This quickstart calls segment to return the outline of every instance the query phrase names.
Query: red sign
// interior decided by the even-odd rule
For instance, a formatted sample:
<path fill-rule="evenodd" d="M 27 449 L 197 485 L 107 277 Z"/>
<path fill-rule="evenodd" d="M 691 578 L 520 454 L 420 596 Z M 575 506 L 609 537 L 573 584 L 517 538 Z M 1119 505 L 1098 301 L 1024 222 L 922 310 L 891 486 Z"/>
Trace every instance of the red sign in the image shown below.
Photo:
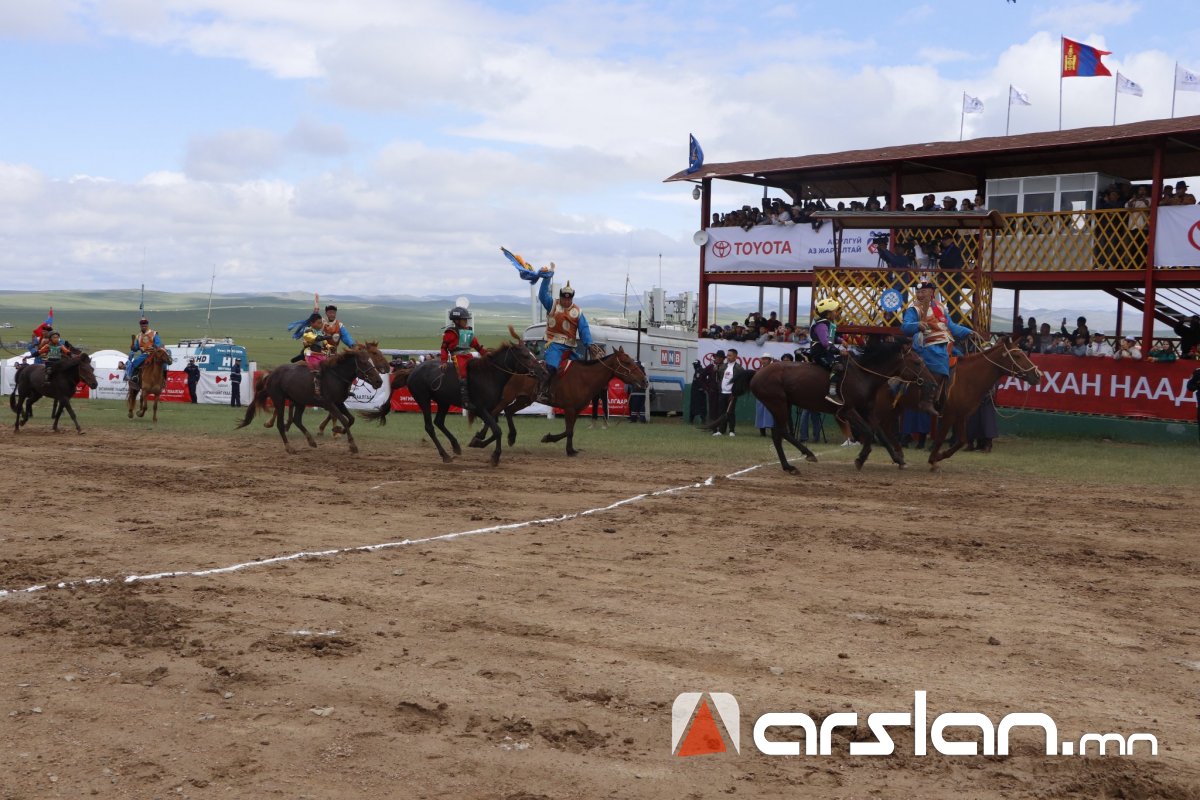
<path fill-rule="evenodd" d="M 1043 381 L 1038 387 L 1031 387 L 1016 378 L 1006 377 L 998 383 L 996 404 L 1019 409 L 1058 411 L 1165 420 L 1196 420 L 1196 397 L 1185 388 L 1193 372 L 1200 364 L 1188 360 L 1166 363 L 1095 357 L 1079 357 L 1067 355 L 1035 355 L 1030 358 L 1043 372 Z"/>

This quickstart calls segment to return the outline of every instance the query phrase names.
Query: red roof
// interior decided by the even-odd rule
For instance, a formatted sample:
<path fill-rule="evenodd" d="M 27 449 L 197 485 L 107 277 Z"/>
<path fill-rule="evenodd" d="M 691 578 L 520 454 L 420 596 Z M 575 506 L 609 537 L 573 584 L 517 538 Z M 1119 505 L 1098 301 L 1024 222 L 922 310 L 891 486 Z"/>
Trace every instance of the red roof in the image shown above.
<path fill-rule="evenodd" d="M 1154 144 L 1165 141 L 1164 177 L 1200 175 L 1200 115 L 1116 125 L 948 142 L 935 142 L 803 156 L 708 164 L 692 175 L 682 171 L 667 178 L 666 182 L 708 178 L 750 182 L 791 190 L 796 198 L 809 188 L 831 197 L 866 196 L 888 190 L 892 172 L 899 165 L 903 193 L 975 190 L 983 179 L 1069 173 L 1102 172 L 1137 182 L 1151 179 Z"/>

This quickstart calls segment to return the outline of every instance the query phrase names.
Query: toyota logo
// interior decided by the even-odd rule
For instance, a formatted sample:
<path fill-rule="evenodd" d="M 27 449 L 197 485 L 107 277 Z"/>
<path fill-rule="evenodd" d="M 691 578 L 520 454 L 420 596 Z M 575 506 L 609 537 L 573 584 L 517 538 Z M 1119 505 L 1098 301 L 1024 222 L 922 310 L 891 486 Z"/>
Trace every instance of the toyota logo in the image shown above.
<path fill-rule="evenodd" d="M 1197 222 L 1192 225 L 1187 234 L 1189 243 L 1196 249 L 1200 251 L 1200 241 L 1198 241 L 1198 234 L 1200 234 L 1200 222 Z"/>
<path fill-rule="evenodd" d="M 730 254 L 731 246 L 729 242 L 725 241 L 718 241 L 713 244 L 712 252 L 719 258 L 725 258 Z"/>

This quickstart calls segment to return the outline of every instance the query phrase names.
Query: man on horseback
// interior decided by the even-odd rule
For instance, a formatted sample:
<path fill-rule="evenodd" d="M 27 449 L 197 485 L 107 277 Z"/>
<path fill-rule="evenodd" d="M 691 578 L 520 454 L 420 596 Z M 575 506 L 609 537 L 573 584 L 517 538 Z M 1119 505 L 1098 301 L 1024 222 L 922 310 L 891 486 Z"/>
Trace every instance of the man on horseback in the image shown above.
<path fill-rule="evenodd" d="M 39 347 L 39 357 L 45 365 L 45 374 L 47 382 L 51 379 L 60 364 L 63 357 L 74 354 L 76 351 L 67 344 L 62 342 L 59 331 L 51 331 Z"/>
<path fill-rule="evenodd" d="M 332 304 L 328 304 L 325 308 L 326 317 L 322 323 L 322 330 L 329 345 L 329 355 L 335 355 L 339 345 L 344 345 L 348 348 L 355 347 L 355 342 L 347 328 L 337 317 L 338 308 Z"/>
<path fill-rule="evenodd" d="M 471 350 L 476 350 L 482 356 L 488 353 L 475 337 L 471 324 L 471 315 L 468 309 L 457 305 L 448 313 L 451 324 L 444 329 L 441 345 L 440 359 L 443 364 L 453 360 L 459 378 L 463 409 L 474 410 L 470 400 L 467 377 L 467 368 L 472 359 Z"/>
<path fill-rule="evenodd" d="M 132 344 L 125 370 L 125 379 L 131 384 L 136 385 L 140 379 L 138 371 L 150 352 L 154 349 L 163 347 L 158 333 L 149 327 L 148 319 L 142 317 L 139 321 L 139 333 L 132 335 Z M 164 364 L 164 372 L 166 368 Z"/>
<path fill-rule="evenodd" d="M 915 301 L 904 313 L 901 329 L 903 334 L 913 338 L 913 348 L 922 358 L 930 372 L 942 378 L 936 407 L 940 410 L 949 384 L 953 341 L 973 335 L 973 331 L 950 320 L 945 311 L 935 300 L 935 285 L 931 282 L 925 282 L 918 285 Z"/>
<path fill-rule="evenodd" d="M 545 363 L 547 374 L 544 384 L 539 388 L 539 402 L 549 403 L 550 386 L 564 358 L 569 360 L 577 358 L 575 350 L 581 344 L 590 349 L 593 343 L 588 323 L 582 311 L 573 301 L 575 293 L 569 282 L 560 289 L 558 300 L 553 300 L 550 290 L 550 280 L 553 273 L 542 273 L 539 299 L 547 312 Z"/>
<path fill-rule="evenodd" d="M 300 337 L 303 344 L 302 356 L 313 376 L 314 392 L 317 397 L 321 397 L 320 388 L 320 369 L 323 362 L 331 352 L 336 350 L 336 342 L 331 341 L 326 332 L 325 322 L 315 310 L 308 319 Z"/>
<path fill-rule="evenodd" d="M 840 311 L 840 302 L 832 298 L 823 298 L 816 303 L 817 318 L 811 323 L 809 331 L 811 342 L 809 350 L 809 358 L 815 363 L 830 371 L 830 380 L 826 398 L 837 406 L 843 404 L 840 394 L 840 383 L 845 372 L 844 355 L 845 349 L 837 335 L 837 321 Z"/>

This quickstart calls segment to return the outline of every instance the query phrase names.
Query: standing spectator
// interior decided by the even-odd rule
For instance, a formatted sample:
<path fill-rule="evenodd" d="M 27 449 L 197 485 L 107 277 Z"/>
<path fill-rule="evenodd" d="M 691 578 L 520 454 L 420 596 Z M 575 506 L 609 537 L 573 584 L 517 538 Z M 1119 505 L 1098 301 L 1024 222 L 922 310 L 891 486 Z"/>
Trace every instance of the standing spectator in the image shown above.
<path fill-rule="evenodd" d="M 755 426 L 760 432 L 760 436 L 767 436 L 766 430 L 774 427 L 775 424 L 772 413 L 765 407 L 761 401 L 755 398 Z M 760 357 L 760 369 L 770 365 L 773 359 L 768 355 L 764 355 Z"/>
<path fill-rule="evenodd" d="M 688 423 L 690 424 L 698 416 L 702 422 L 711 419 L 714 415 L 709 415 L 709 398 L 715 386 L 712 375 L 712 367 L 703 367 L 701 361 L 695 360 L 692 364 L 693 372 L 689 400 Z"/>
<path fill-rule="evenodd" d="M 942 211 L 954 213 L 958 211 L 956 198 L 948 195 L 943 198 Z"/>
<path fill-rule="evenodd" d="M 961 250 L 958 245 L 954 240 L 953 234 L 949 232 L 944 232 L 941 237 L 941 245 L 938 263 L 942 269 L 962 269 L 964 266 L 964 261 Z"/>
<path fill-rule="evenodd" d="M 738 354 L 736 349 L 730 348 L 728 352 L 728 359 L 723 358 L 727 355 L 719 351 L 714 356 L 714 362 L 718 355 L 722 356 L 722 361 L 719 365 L 715 364 L 716 370 L 716 377 L 720 392 L 719 412 L 723 420 L 719 428 L 713 435 L 720 436 L 727 430 L 730 437 L 735 437 L 736 419 L 735 399 L 732 392 L 735 379 L 743 373 L 744 369 L 737 361 Z"/>
<path fill-rule="evenodd" d="M 1145 252 L 1147 241 L 1147 233 L 1150 203 L 1148 186 L 1144 185 L 1138 185 L 1135 194 L 1126 204 L 1128 211 L 1127 224 L 1133 238 L 1136 251 L 1140 254 Z"/>
<path fill-rule="evenodd" d="M 1085 317 L 1081 316 L 1077 318 L 1077 325 L 1073 332 L 1068 334 L 1066 327 L 1066 317 L 1062 319 L 1060 330 L 1061 335 L 1069 337 L 1072 341 L 1077 337 L 1082 335 L 1086 339 L 1090 339 L 1091 335 L 1087 325 L 1087 321 Z"/>
<path fill-rule="evenodd" d="M 778 328 L 782 325 L 782 322 L 778 319 L 777 312 L 773 311 L 769 314 L 769 319 L 762 323 L 762 327 L 767 331 L 774 334 Z"/>
<path fill-rule="evenodd" d="M 240 359 L 235 359 L 233 363 L 230 376 L 231 396 L 230 406 L 234 407 L 241 407 L 240 389 L 242 380 L 242 371 Z"/>
<path fill-rule="evenodd" d="M 910 447 L 915 443 L 916 449 L 925 450 L 927 437 L 931 430 L 931 417 L 928 413 L 912 410 L 905 410 L 902 415 L 901 426 L 901 440 L 904 448 Z"/>
<path fill-rule="evenodd" d="M 1182 322 L 1171 327 L 1180 338 L 1180 357 L 1191 358 L 1196 356 L 1195 350 L 1200 343 L 1200 315 L 1193 314 L 1187 322 Z"/>
<path fill-rule="evenodd" d="M 194 404 L 197 403 L 197 388 L 200 377 L 200 371 L 194 359 L 189 359 L 188 365 L 184 371 L 187 377 L 187 384 L 190 402 Z"/>
<path fill-rule="evenodd" d="M 1120 359 L 1137 361 L 1142 359 L 1141 349 L 1138 345 L 1134 337 L 1126 336 L 1118 343 L 1118 348 L 1113 355 L 1114 359 L 1122 360 Z"/>
<path fill-rule="evenodd" d="M 1040 327 L 1039 333 L 1035 340 L 1036 346 L 1035 352 L 1043 354 L 1051 353 L 1054 343 L 1054 336 L 1052 335 L 1049 323 L 1042 323 Z"/>
<path fill-rule="evenodd" d="M 1195 197 L 1187 191 L 1188 186 L 1182 179 L 1175 184 L 1174 198 L 1175 196 L 1175 205 L 1196 205 L 1197 201 Z"/>
<path fill-rule="evenodd" d="M 979 405 L 967 419 L 965 432 L 967 440 L 966 450 L 985 453 L 992 452 L 993 441 L 998 435 L 998 424 L 996 408 L 994 404 L 993 390 L 989 390 L 984 396 Z"/>
<path fill-rule="evenodd" d="M 1088 355 L 1088 350 L 1089 346 L 1088 339 L 1081 335 L 1073 339 L 1074 343 L 1071 349 L 1071 354 L 1080 357 L 1084 357 Z"/>
<path fill-rule="evenodd" d="M 1200 427 L 1200 369 L 1195 369 L 1186 386 L 1187 391 L 1193 392 L 1195 396 L 1197 411 L 1197 422 Z M 1197 434 L 1200 435 L 1200 429 Z"/>
<path fill-rule="evenodd" d="M 608 384 L 592 399 L 591 418 L 590 429 L 596 429 L 598 420 L 602 425 L 603 429 L 607 429 L 609 413 L 608 404 Z M 599 419 L 599 412 L 602 406 L 603 412 L 603 417 Z M 632 396 L 630 396 L 630 406 L 632 409 Z"/>
<path fill-rule="evenodd" d="M 1114 354 L 1111 346 L 1102 332 L 1095 332 L 1087 349 L 1087 355 L 1093 357 L 1105 357 L 1112 358 Z"/>
<path fill-rule="evenodd" d="M 626 384 L 625 389 L 628 399 L 629 423 L 648 423 L 647 414 L 647 396 L 650 389 L 640 390 L 630 384 Z M 639 361 L 634 362 L 641 368 L 643 364 Z M 607 415 L 607 404 L 605 400 L 606 413 Z"/>

